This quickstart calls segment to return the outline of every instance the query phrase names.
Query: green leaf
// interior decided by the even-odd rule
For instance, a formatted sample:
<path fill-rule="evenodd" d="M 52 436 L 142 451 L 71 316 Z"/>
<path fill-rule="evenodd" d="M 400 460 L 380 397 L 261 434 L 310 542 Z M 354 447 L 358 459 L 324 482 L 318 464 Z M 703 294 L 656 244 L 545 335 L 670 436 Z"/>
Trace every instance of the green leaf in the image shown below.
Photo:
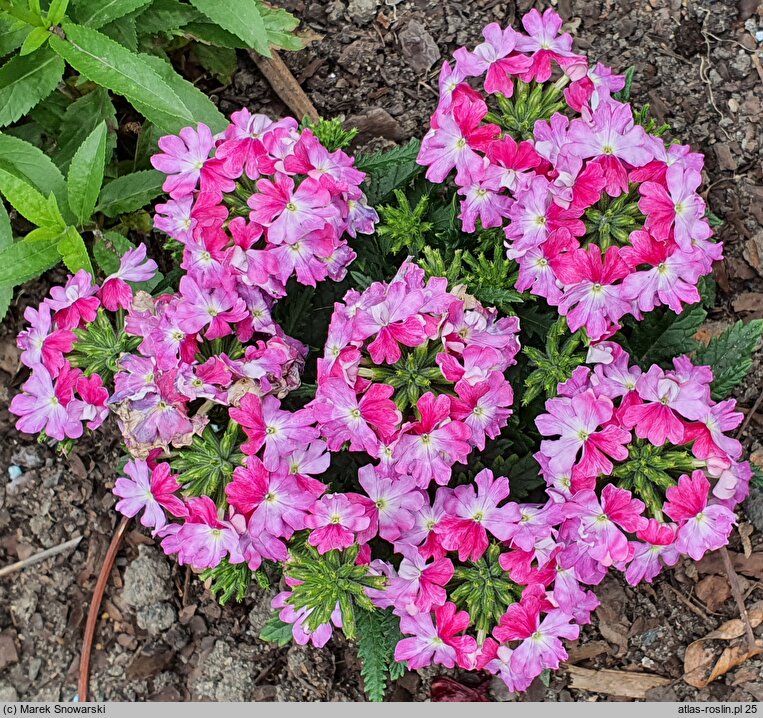
<path fill-rule="evenodd" d="M 102 27 L 100 31 L 132 52 L 137 52 L 138 48 L 137 25 L 136 14 L 131 14 L 113 21 Z"/>
<path fill-rule="evenodd" d="M 59 211 L 54 194 L 50 194 L 47 198 L 28 182 L 4 170 L 0 170 L 0 190 L 12 206 L 29 221 L 40 227 L 56 227 L 60 233 L 66 225 Z"/>
<path fill-rule="evenodd" d="M 4 250 L 13 243 L 13 238 L 12 229 L 9 216 L 4 204 L 0 201 L 0 251 Z"/>
<path fill-rule="evenodd" d="M 52 25 L 58 25 L 63 19 L 69 6 L 69 0 L 51 0 L 47 15 L 48 22 Z"/>
<path fill-rule="evenodd" d="M 754 353 L 759 348 L 763 332 L 763 320 L 757 319 L 746 323 L 739 321 L 724 331 L 720 336 L 712 338 L 707 346 L 699 348 L 694 355 L 694 364 L 708 365 L 713 369 L 714 379 L 711 387 L 713 399 L 720 401 L 727 398 L 733 389 L 743 381 L 752 367 Z"/>
<path fill-rule="evenodd" d="M 213 133 L 221 132 L 229 125 L 228 121 L 207 96 L 207 95 L 182 77 L 176 72 L 170 63 L 156 56 L 144 54 L 139 56 L 161 77 L 180 99 L 185 106 L 191 111 L 195 122 L 202 122 L 210 127 Z M 140 105 L 135 105 L 140 111 Z"/>
<path fill-rule="evenodd" d="M 394 653 L 397 643 L 402 637 L 399 630 L 399 619 L 388 610 L 377 609 L 373 611 L 357 610 L 356 615 L 358 627 L 358 655 L 361 661 L 361 672 L 365 692 L 371 701 L 383 702 L 389 679 L 400 676 L 404 666 L 395 662 Z"/>
<path fill-rule="evenodd" d="M 266 57 L 271 57 L 267 31 L 261 12 L 261 5 L 254 0 L 190 0 L 194 6 L 216 24 L 240 38 L 250 47 Z"/>
<path fill-rule="evenodd" d="M 0 132 L 0 169 L 29 183 L 44 195 L 55 194 L 61 208 L 66 206 L 66 182 L 62 173 L 45 153 L 37 147 L 19 138 Z"/>
<path fill-rule="evenodd" d="M 3 13 L 0 17 L 0 57 L 4 57 L 21 46 L 28 35 L 30 34 L 32 27 L 23 21 L 13 18 Z"/>
<path fill-rule="evenodd" d="M 236 51 L 231 48 L 211 46 L 196 42 L 194 48 L 194 53 L 202 67 L 215 77 L 217 80 L 226 85 L 230 84 L 233 74 L 237 68 L 237 58 Z"/>
<path fill-rule="evenodd" d="M 211 22 L 196 21 L 187 24 L 182 30 L 182 35 L 188 39 L 216 46 L 225 47 L 231 49 L 247 49 L 247 44 L 235 35 Z"/>
<path fill-rule="evenodd" d="M 44 227 L 33 230 L 23 239 L 0 251 L 0 287 L 14 287 L 38 276 L 43 272 L 58 264 L 61 258 L 57 247 L 63 231 L 52 227 Z"/>
<path fill-rule="evenodd" d="M 292 641 L 293 636 L 292 629 L 292 625 L 284 622 L 276 614 L 265 624 L 258 637 L 263 640 L 274 643 L 280 647 L 284 647 Z"/>
<path fill-rule="evenodd" d="M 109 217 L 113 217 L 140 209 L 161 193 L 164 175 L 155 170 L 144 170 L 119 177 L 108 184 L 102 190 L 96 210 Z"/>
<path fill-rule="evenodd" d="M 172 90 L 142 57 L 130 51 L 96 30 L 64 22 L 67 41 L 54 36 L 50 40 L 51 47 L 83 76 L 125 97 L 132 102 L 139 102 L 143 113 L 150 120 L 166 131 L 174 131 L 181 127 L 195 123 L 193 116 Z"/>
<path fill-rule="evenodd" d="M 94 272 L 92 267 L 87 249 L 83 239 L 74 227 L 68 226 L 59 241 L 58 246 L 58 250 L 68 270 L 73 274 L 82 269 L 86 270 L 94 277 Z"/>
<path fill-rule="evenodd" d="M 201 16 L 199 12 L 189 5 L 182 3 L 177 0 L 155 0 L 141 13 L 138 31 L 141 36 L 150 36 L 162 33 L 171 33 L 181 28 Z"/>
<path fill-rule="evenodd" d="M 698 346 L 694 336 L 707 316 L 706 311 L 696 304 L 678 315 L 667 309 L 652 311 L 635 325 L 628 340 L 628 345 L 632 356 L 643 369 L 654 363 L 664 366 L 670 366 L 674 357 L 693 352 Z"/>
<path fill-rule="evenodd" d="M 116 232 L 112 231 L 107 231 L 101 234 L 97 232 L 93 248 L 93 256 L 97 264 L 107 276 L 117 272 L 120 265 L 120 258 L 128 251 L 135 247 L 128 239 Z"/>
<path fill-rule="evenodd" d="M 26 37 L 19 51 L 20 56 L 25 56 L 32 53 L 46 43 L 50 36 L 50 32 L 46 29 L 41 27 L 36 27 Z"/>
<path fill-rule="evenodd" d="M 152 0 L 78 0 L 75 4 L 75 19 L 81 25 L 97 29 L 138 9 L 149 4 Z"/>
<path fill-rule="evenodd" d="M 73 157 L 69 168 L 67 184 L 69 205 L 80 225 L 86 224 L 90 219 L 98 199 L 103 179 L 105 158 L 107 129 L 106 123 L 102 121 L 82 144 Z"/>
<path fill-rule="evenodd" d="M 293 32 L 299 24 L 299 20 L 284 9 L 266 6 L 264 3 L 258 2 L 260 12 L 267 32 L 269 44 L 287 50 L 297 51 L 304 48 L 304 42 Z"/>
<path fill-rule="evenodd" d="M 110 131 L 107 136 L 106 153 L 106 162 L 108 163 L 116 146 L 116 136 L 117 120 L 114 106 L 107 90 L 101 87 L 97 88 L 68 105 L 61 124 L 58 149 L 54 154 L 54 160 L 62 170 L 66 170 L 75 152 L 85 140 L 101 122 L 105 121 Z"/>
<path fill-rule="evenodd" d="M 5 126 L 16 121 L 53 91 L 63 76 L 64 62 L 46 46 L 29 55 L 13 57 L 0 68 L 0 126 Z"/>
<path fill-rule="evenodd" d="M 356 155 L 356 167 L 369 175 L 364 182 L 363 187 L 369 203 L 373 206 L 387 199 L 395 189 L 403 188 L 424 169 L 415 162 L 420 148 L 420 141 L 412 138 L 407 145 L 371 155 Z"/>

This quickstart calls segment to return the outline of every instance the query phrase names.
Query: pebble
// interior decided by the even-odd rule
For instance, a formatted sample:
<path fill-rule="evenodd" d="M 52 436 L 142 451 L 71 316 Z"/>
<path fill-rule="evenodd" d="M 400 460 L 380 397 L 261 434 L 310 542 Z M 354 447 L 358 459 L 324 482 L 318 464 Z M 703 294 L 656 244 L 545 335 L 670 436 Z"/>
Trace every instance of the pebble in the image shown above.
<path fill-rule="evenodd" d="M 440 52 L 434 40 L 424 24 L 417 20 L 411 20 L 399 34 L 402 52 L 412 69 L 417 73 L 422 74 L 430 69 L 435 62 L 440 59 Z"/>

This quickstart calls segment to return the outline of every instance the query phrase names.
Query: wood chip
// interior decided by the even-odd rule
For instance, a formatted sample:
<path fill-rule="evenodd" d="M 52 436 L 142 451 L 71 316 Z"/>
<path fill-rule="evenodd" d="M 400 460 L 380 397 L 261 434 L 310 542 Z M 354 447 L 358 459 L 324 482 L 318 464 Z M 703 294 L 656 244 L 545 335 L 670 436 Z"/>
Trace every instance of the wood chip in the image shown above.
<path fill-rule="evenodd" d="M 260 55 L 254 51 L 250 51 L 249 55 L 267 80 L 277 95 L 289 108 L 297 119 L 301 121 L 306 116 L 316 123 L 320 119 L 317 111 L 289 69 L 275 50 L 271 50 L 273 56 L 269 58 Z"/>
<path fill-rule="evenodd" d="M 606 641 L 593 641 L 579 645 L 572 645 L 568 647 L 568 658 L 567 663 L 573 665 L 610 652 L 610 644 Z"/>
<path fill-rule="evenodd" d="M 587 669 L 578 666 L 564 665 L 571 678 L 570 688 L 620 697 L 639 699 L 645 699 L 647 691 L 655 688 L 672 684 L 673 680 L 652 674 L 620 671 L 606 669 L 598 670 Z"/>

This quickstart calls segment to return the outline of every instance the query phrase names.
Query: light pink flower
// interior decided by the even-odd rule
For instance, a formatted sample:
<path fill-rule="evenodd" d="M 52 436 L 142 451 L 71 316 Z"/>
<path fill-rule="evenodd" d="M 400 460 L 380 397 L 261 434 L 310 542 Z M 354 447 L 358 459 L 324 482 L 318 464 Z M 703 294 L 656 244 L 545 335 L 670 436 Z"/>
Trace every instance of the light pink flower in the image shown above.
<path fill-rule="evenodd" d="M 143 459 L 132 459 L 125 464 L 124 473 L 130 478 L 120 477 L 116 480 L 113 490 L 114 495 L 120 498 L 115 507 L 117 511 L 128 517 L 134 517 L 142 510 L 141 525 L 154 529 L 154 535 L 167 524 L 165 509 L 177 517 L 185 517 L 188 512 L 183 502 L 176 494 L 181 488 L 177 481 L 177 475 L 173 475 L 169 464 L 161 463 L 151 470 Z"/>
<path fill-rule="evenodd" d="M 314 503 L 310 513 L 305 520 L 306 527 L 312 529 L 308 539 L 309 543 L 317 548 L 321 554 L 334 549 L 342 549 L 347 548 L 355 543 L 355 534 L 369 527 L 370 521 L 362 504 L 353 502 L 344 494 L 327 494 Z"/>

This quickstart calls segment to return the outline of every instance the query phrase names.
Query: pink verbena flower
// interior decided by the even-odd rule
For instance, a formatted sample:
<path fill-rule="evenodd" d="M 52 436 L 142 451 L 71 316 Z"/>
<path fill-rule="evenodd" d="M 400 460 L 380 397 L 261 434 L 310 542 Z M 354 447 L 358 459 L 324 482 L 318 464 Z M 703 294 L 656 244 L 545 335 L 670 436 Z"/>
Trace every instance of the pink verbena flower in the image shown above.
<path fill-rule="evenodd" d="M 113 490 L 114 495 L 120 498 L 115 507 L 117 511 L 128 517 L 134 517 L 142 510 L 141 525 L 154 529 L 154 535 L 167 524 L 165 509 L 176 517 L 188 516 L 188 511 L 184 503 L 176 494 L 181 487 L 177 480 L 177 475 L 173 475 L 169 464 L 161 463 L 151 470 L 145 460 L 134 459 L 127 462 L 123 472 L 130 478 L 120 477 L 116 480 Z"/>
<path fill-rule="evenodd" d="M 322 648 L 328 642 L 332 635 L 334 626 L 339 628 L 343 627 L 340 606 L 336 606 L 331 615 L 330 622 L 320 625 L 313 631 L 307 624 L 307 617 L 315 610 L 305 607 L 296 610 L 288 601 L 292 591 L 283 591 L 272 600 L 271 606 L 276 609 L 281 609 L 278 614 L 281 621 L 292 625 L 292 635 L 295 642 L 299 645 L 306 645 L 310 643 L 317 648 Z"/>
<path fill-rule="evenodd" d="M 17 345 L 22 351 L 20 359 L 25 366 L 34 369 L 41 365 L 55 378 L 67 363 L 64 355 L 70 352 L 76 340 L 76 336 L 70 329 L 54 328 L 50 305 L 44 301 L 36 310 L 32 307 L 27 307 L 24 313 L 24 317 L 29 324 L 29 328 L 19 333 L 17 340 Z"/>
<path fill-rule="evenodd" d="M 307 542 L 316 547 L 321 554 L 334 549 L 342 549 L 347 548 L 355 543 L 355 533 L 362 531 L 370 525 L 370 518 L 366 516 L 365 508 L 362 504 L 353 502 L 344 494 L 327 494 L 314 503 L 310 513 L 305 520 L 306 527 L 312 529 Z"/>
<path fill-rule="evenodd" d="M 625 572 L 625 577 L 628 583 L 635 586 L 642 581 L 649 583 L 661 572 L 664 565 L 671 566 L 676 564 L 680 556 L 679 552 L 675 546 L 676 528 L 674 524 L 663 524 L 654 519 L 649 519 L 647 527 L 637 532 L 637 537 L 641 540 L 634 544 L 635 550 L 634 555 Z"/>
<path fill-rule="evenodd" d="M 144 282 L 153 278 L 157 269 L 157 263 L 151 259 L 146 259 L 146 246 L 142 244 L 136 248 L 128 250 L 121 258 L 118 271 L 106 278 L 99 292 L 99 296 L 104 307 L 110 311 L 115 311 L 120 308 L 127 309 L 131 304 L 133 295 L 131 287 L 126 282 Z"/>
<path fill-rule="evenodd" d="M 425 502 L 424 494 L 417 489 L 415 480 L 408 476 L 401 476 L 393 479 L 380 476 L 375 466 L 367 465 L 358 470 L 358 480 L 374 507 L 365 513 L 372 519 L 369 528 L 375 535 L 377 525 L 379 536 L 390 542 L 396 541 L 406 534 L 415 524 L 415 512 L 421 509 Z"/>
<path fill-rule="evenodd" d="M 519 35 L 515 49 L 521 52 L 532 52 L 532 64 L 521 78 L 525 83 L 534 80 L 540 83 L 546 82 L 551 76 L 551 61 L 554 60 L 573 81 L 584 77 L 587 70 L 587 62 L 584 56 L 575 55 L 572 51 L 572 36 L 568 33 L 559 34 L 563 21 L 556 11 L 548 7 L 542 15 L 534 9 L 522 16 L 522 25 L 529 36 Z"/>
<path fill-rule="evenodd" d="M 464 422 L 471 430 L 471 440 L 480 450 L 484 450 L 486 436 L 493 439 L 499 435 L 512 413 L 510 407 L 513 401 L 513 389 L 501 372 L 496 371 L 491 373 L 487 381 L 483 381 L 473 385 L 463 380 L 455 385 L 456 397 L 451 400 L 451 416 L 455 419 Z"/>
<path fill-rule="evenodd" d="M 406 661 L 409 669 L 413 670 L 435 664 L 451 668 L 457 665 L 471 670 L 476 664 L 477 641 L 469 635 L 457 635 L 468 627 L 470 618 L 467 612 L 458 610 L 454 603 L 449 602 L 434 609 L 436 627 L 431 613 L 419 613 L 413 616 L 407 614 L 401 618 L 400 629 L 405 634 L 413 634 L 413 637 L 402 639 L 395 648 L 395 660 L 399 662 Z"/>
<path fill-rule="evenodd" d="M 205 337 L 211 340 L 232 334 L 230 325 L 246 318 L 248 313 L 244 302 L 230 285 L 224 285 L 209 289 L 202 288 L 189 274 L 180 279 L 180 293 L 182 300 L 177 307 L 176 315 L 180 329 L 187 334 L 194 334 L 206 328 Z"/>
<path fill-rule="evenodd" d="M 446 585 L 454 575 L 453 563 L 447 558 L 434 559 L 430 564 L 413 546 L 397 545 L 395 550 L 403 556 L 396 576 L 390 580 L 387 592 L 398 611 L 413 614 L 421 612 L 429 612 L 433 607 L 443 605 L 447 599 Z"/>
<path fill-rule="evenodd" d="M 163 153 L 151 156 L 151 163 L 156 169 L 168 176 L 163 185 L 163 190 L 177 201 L 191 194 L 196 188 L 203 168 L 215 143 L 211 131 L 205 124 L 199 123 L 196 130 L 190 127 L 181 129 L 178 136 L 171 135 L 160 138 L 158 144 Z"/>
<path fill-rule="evenodd" d="M 664 506 L 664 512 L 679 525 L 675 546 L 680 553 L 688 555 L 695 560 L 700 560 L 705 553 L 726 546 L 731 529 L 736 523 L 736 517 L 731 510 L 721 505 L 707 505 L 710 488 L 709 481 L 700 469 L 692 473 L 691 478 L 687 475 L 681 476 L 677 486 L 668 488 L 666 492 L 667 501 Z"/>
<path fill-rule="evenodd" d="M 91 275 L 87 270 L 81 269 L 68 279 L 66 285 L 53 287 L 50 292 L 50 298 L 44 301 L 55 312 L 53 319 L 59 329 L 69 330 L 77 328 L 94 320 L 100 303 L 97 297 L 93 296 L 98 290 L 98 286 L 94 285 Z"/>

